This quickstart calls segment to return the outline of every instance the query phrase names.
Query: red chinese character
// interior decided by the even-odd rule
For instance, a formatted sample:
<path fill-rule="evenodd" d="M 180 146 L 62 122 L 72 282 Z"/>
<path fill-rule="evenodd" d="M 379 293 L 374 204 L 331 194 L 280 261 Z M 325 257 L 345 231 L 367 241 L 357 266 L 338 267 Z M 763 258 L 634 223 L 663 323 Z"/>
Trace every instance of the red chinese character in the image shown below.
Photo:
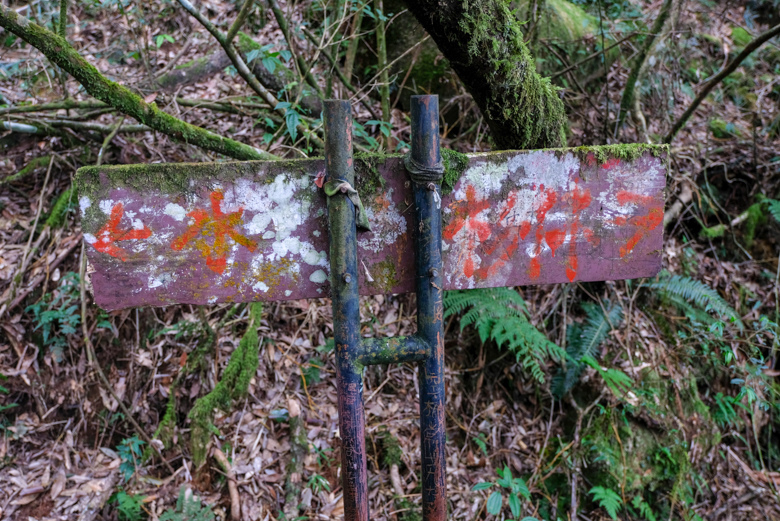
<path fill-rule="evenodd" d="M 207 267 L 216 273 L 223 273 L 226 267 L 226 257 L 229 250 L 229 246 L 226 236 L 247 248 L 250 252 L 254 252 L 257 246 L 255 242 L 238 233 L 234 228 L 240 224 L 243 213 L 243 208 L 226 214 L 222 212 L 221 205 L 224 195 L 221 191 L 214 191 L 210 194 L 211 208 L 211 214 L 202 209 L 197 209 L 186 214 L 196 221 L 180 236 L 173 240 L 171 247 L 175 250 L 181 250 L 194 238 L 201 236 L 193 243 L 206 259 Z M 209 246 L 205 237 L 213 237 L 213 243 Z"/>
<path fill-rule="evenodd" d="M 123 261 L 127 261 L 127 252 L 123 249 L 115 245 L 115 242 L 130 240 L 145 239 L 151 236 L 151 230 L 144 225 L 142 229 L 135 229 L 125 230 L 119 229 L 119 225 L 124 213 L 123 203 L 119 202 L 112 207 L 110 218 L 98 232 L 96 235 L 96 241 L 91 245 L 97 250 L 101 252 L 106 253 Z"/>
<path fill-rule="evenodd" d="M 443 238 L 452 242 L 454 238 L 465 226 L 465 236 L 467 244 L 466 251 L 467 256 L 464 263 L 463 272 L 465 277 L 470 278 L 474 274 L 475 266 L 476 251 L 478 244 L 488 239 L 491 233 L 489 222 L 478 218 L 479 214 L 490 207 L 490 201 L 485 199 L 479 199 L 473 186 L 469 185 L 466 189 L 466 200 L 457 202 L 454 209 L 454 216 L 452 220 L 443 231 Z"/>

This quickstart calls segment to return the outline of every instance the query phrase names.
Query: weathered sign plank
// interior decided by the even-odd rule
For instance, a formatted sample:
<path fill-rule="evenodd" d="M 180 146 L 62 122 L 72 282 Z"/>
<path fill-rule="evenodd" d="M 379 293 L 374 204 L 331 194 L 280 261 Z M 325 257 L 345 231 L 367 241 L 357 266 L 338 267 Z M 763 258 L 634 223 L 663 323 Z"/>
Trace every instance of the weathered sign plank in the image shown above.
<path fill-rule="evenodd" d="M 190 303 L 196 304 L 300 299 L 329 296 L 328 234 L 325 197 L 319 187 L 325 168 L 323 159 L 297 161 L 143 165 L 81 168 L 77 183 L 93 293 L 97 304 L 106 309 Z M 451 192 L 442 197 L 445 289 L 492 287 L 580 281 L 613 280 L 652 276 L 660 270 L 667 148 L 639 145 L 471 154 L 464 168 L 447 176 L 460 175 Z M 372 230 L 358 233 L 361 294 L 412 292 L 414 272 L 411 190 L 401 156 L 369 156 L 356 162 L 359 190 Z"/>

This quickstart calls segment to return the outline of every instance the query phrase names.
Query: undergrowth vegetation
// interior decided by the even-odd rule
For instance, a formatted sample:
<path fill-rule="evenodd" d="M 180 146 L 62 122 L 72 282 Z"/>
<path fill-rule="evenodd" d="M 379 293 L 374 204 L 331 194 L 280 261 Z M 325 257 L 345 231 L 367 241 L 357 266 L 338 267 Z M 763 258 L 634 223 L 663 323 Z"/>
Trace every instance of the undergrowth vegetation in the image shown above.
<path fill-rule="evenodd" d="M 332 311 L 328 299 L 101 311 L 90 298 L 93 271 L 82 251 L 81 205 L 72 177 L 80 166 L 315 157 L 323 153 L 322 99 L 351 99 L 359 188 L 386 189 L 375 158 L 409 150 L 409 95 L 433 93 L 440 96 L 445 193 L 450 194 L 469 164 L 467 154 L 500 148 L 609 145 L 619 160 L 636 160 L 649 144 L 670 144 L 663 225 L 662 271 L 654 278 L 445 292 L 444 296 L 448 519 L 532 521 L 780 520 L 780 354 L 780 42 L 775 34 L 754 43 L 780 25 L 780 0 L 639 0 L 283 0 L 37 1 L 0 3 L 0 520 L 39 519 L 202 521 L 230 519 L 342 519 L 344 514 L 340 467 L 344 448 L 339 437 Z M 369 366 L 364 375 L 370 519 L 420 521 L 421 462 L 417 365 Z M 361 337 L 406 336 L 415 334 L 414 295 L 377 295 L 360 298 Z M 379 261 L 390 288 L 403 278 L 393 257 Z"/>

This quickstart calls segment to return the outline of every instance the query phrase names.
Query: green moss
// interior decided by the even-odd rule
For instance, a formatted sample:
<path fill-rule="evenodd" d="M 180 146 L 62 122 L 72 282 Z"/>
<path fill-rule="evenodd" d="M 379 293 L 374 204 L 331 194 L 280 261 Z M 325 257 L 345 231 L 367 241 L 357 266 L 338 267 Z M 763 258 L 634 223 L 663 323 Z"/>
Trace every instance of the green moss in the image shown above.
<path fill-rule="evenodd" d="M 238 47 L 241 52 L 246 53 L 252 50 L 257 50 L 261 49 L 261 45 L 256 42 L 248 35 L 242 31 L 238 31 Z"/>
<path fill-rule="evenodd" d="M 169 388 L 169 395 L 164 415 L 153 435 L 151 439 L 160 440 L 163 444 L 164 448 L 170 448 L 176 424 L 176 382 Z M 154 452 L 153 447 L 147 446 L 144 450 L 141 460 L 145 463 L 153 456 Z"/>
<path fill-rule="evenodd" d="M 369 283 L 386 293 L 389 292 L 400 282 L 397 275 L 395 263 L 392 259 L 385 259 L 385 260 L 377 263 L 372 266 L 372 276 L 374 281 Z"/>
<path fill-rule="evenodd" d="M 744 47 L 748 45 L 753 39 L 749 32 L 741 27 L 736 26 L 731 28 L 731 35 L 732 41 L 736 47 Z"/>
<path fill-rule="evenodd" d="M 52 208 L 50 213 L 45 222 L 45 225 L 54 229 L 61 227 L 65 222 L 68 210 L 72 208 L 76 200 L 72 187 L 69 187 L 57 198 Z"/>
<path fill-rule="evenodd" d="M 247 393 L 250 381 L 255 374 L 258 366 L 259 346 L 259 341 L 256 329 L 251 323 L 239 344 L 232 354 L 223 374 L 222 378 L 211 392 L 197 400 L 189 414 L 192 424 L 191 435 L 192 457 L 197 468 L 205 461 L 210 434 L 215 428 L 212 422 L 214 409 L 229 410 L 232 400 L 240 399 Z"/>
<path fill-rule="evenodd" d="M 613 157 L 625 161 L 634 161 L 646 153 L 650 153 L 655 157 L 668 157 L 669 151 L 669 145 L 631 144 L 615 144 L 613 145 L 589 146 L 577 147 L 569 150 L 579 154 L 582 159 L 585 159 L 589 154 L 593 154 L 599 163 L 603 164 Z"/>
<path fill-rule="evenodd" d="M 465 154 L 449 149 L 441 149 L 442 160 L 445 170 L 442 185 L 442 193 L 447 194 L 451 193 L 455 185 L 467 168 L 469 163 L 469 157 Z"/>
<path fill-rule="evenodd" d="M 382 435 L 381 441 L 383 454 L 382 459 L 385 466 L 389 468 L 393 465 L 399 465 L 401 464 L 403 452 L 400 446 L 398 439 L 386 430 Z"/>
<path fill-rule="evenodd" d="M 747 218 L 745 222 L 745 228 L 743 238 L 746 245 L 749 249 L 754 241 L 756 228 L 767 221 L 767 215 L 762 208 L 762 202 L 757 202 L 749 207 L 747 211 Z"/>
<path fill-rule="evenodd" d="M 399 154 L 376 154 L 356 153 L 354 156 L 354 165 L 356 176 L 356 187 L 365 205 L 369 202 L 377 192 L 381 192 L 386 187 L 386 181 L 379 171 L 379 166 L 384 164 L 389 158 L 398 158 L 403 157 Z"/>
<path fill-rule="evenodd" d="M 557 87 L 553 86 L 548 78 L 544 78 L 537 73 L 534 61 L 524 41 L 520 26 L 504 0 L 475 0 L 461 3 L 462 11 L 447 15 L 458 16 L 457 23 L 461 31 L 454 31 L 448 36 L 453 45 L 464 46 L 471 63 L 457 64 L 456 68 L 479 104 L 490 126 L 492 138 L 500 149 L 530 149 L 564 145 L 566 141 L 565 130 L 567 120 L 563 103 L 559 97 Z M 471 78 L 463 76 L 474 66 L 470 73 Z M 468 40 L 461 42 L 455 41 L 464 37 Z"/>
<path fill-rule="evenodd" d="M 52 156 L 41 156 L 33 159 L 24 167 L 16 173 L 11 175 L 0 181 L 0 186 L 1 186 L 15 182 L 25 177 L 38 169 L 48 167 L 51 157 Z"/>
<path fill-rule="evenodd" d="M 715 138 L 722 139 L 727 139 L 741 136 L 740 130 L 732 123 L 728 123 L 724 120 L 719 118 L 713 118 L 709 123 L 709 130 Z"/>

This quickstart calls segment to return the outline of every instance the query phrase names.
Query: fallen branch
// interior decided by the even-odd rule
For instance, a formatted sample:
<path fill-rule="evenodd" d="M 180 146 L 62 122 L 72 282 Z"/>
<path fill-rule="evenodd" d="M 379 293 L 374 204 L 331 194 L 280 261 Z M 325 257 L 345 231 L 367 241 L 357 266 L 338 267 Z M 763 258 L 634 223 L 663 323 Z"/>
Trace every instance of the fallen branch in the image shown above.
<path fill-rule="evenodd" d="M 304 422 L 301 413 L 300 404 L 293 398 L 289 398 L 288 403 L 290 438 L 290 445 L 289 460 L 287 466 L 287 476 L 285 482 L 285 501 L 283 510 L 286 519 L 298 519 L 303 466 L 303 461 L 308 449 L 308 444 Z"/>
<path fill-rule="evenodd" d="M 669 144 L 683 127 L 709 93 L 724 79 L 737 69 L 742 62 L 753 52 L 775 36 L 780 35 L 780 24 L 779 24 L 761 34 L 749 43 L 737 57 L 723 68 L 718 74 L 705 84 L 701 91 L 692 103 L 684 113 L 674 124 L 671 130 L 664 139 L 664 143 Z"/>
<path fill-rule="evenodd" d="M 36 105 L 8 106 L 0 109 L 0 115 L 37 112 L 43 112 L 52 110 L 91 109 L 98 109 L 108 107 L 105 103 L 96 100 L 82 101 L 76 101 L 71 98 L 68 98 L 63 101 Z"/>
<path fill-rule="evenodd" d="M 0 187 L 20 180 L 40 168 L 48 167 L 53 156 L 41 156 L 33 159 L 24 167 L 16 173 L 11 175 L 0 181 Z"/>
<path fill-rule="evenodd" d="M 212 453 L 214 457 L 220 465 L 225 473 L 226 480 L 228 485 L 229 494 L 231 499 L 231 518 L 237 520 L 241 519 L 240 497 L 237 486 L 235 473 L 226 455 L 219 448 L 214 448 Z"/>
<path fill-rule="evenodd" d="M 51 128 L 46 128 L 42 126 L 31 124 L 18 122 L 2 121 L 0 124 L 0 130 L 5 130 L 18 133 L 29 134 L 44 136 L 48 136 L 65 137 L 62 133 Z"/>
<path fill-rule="evenodd" d="M 231 139 L 220 136 L 207 130 L 178 119 L 162 111 L 153 103 L 146 103 L 142 98 L 125 87 L 106 78 L 91 64 L 85 59 L 63 38 L 18 14 L 12 9 L 0 4 L 0 26 L 15 34 L 40 51 L 51 61 L 72 75 L 85 89 L 93 97 L 108 104 L 144 124 L 177 140 L 241 160 L 276 159 L 276 156 Z"/>
<path fill-rule="evenodd" d="M 680 214 L 684 206 L 688 204 L 693 199 L 693 192 L 689 183 L 685 182 L 678 198 L 669 208 L 664 214 L 663 225 L 665 227 L 675 220 Z"/>

